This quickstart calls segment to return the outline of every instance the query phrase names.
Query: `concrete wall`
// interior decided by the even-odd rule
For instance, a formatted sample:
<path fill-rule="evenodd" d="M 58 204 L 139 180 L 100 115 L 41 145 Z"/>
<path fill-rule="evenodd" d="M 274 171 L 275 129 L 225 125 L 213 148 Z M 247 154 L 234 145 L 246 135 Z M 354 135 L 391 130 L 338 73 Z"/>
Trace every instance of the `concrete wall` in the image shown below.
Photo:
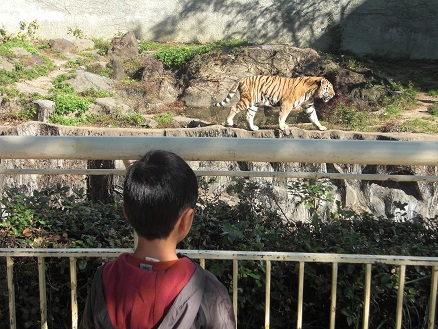
<path fill-rule="evenodd" d="M 330 33 L 328 17 L 332 15 L 335 24 L 340 24 L 342 41 L 341 48 L 360 54 L 373 54 L 392 57 L 438 59 L 438 1 L 421 0 L 224 0 L 36 0 L 0 0 L 0 25 L 4 26 L 8 32 L 18 32 L 19 22 L 23 20 L 29 22 L 36 19 L 40 26 L 40 36 L 45 39 L 52 38 L 67 37 L 68 28 L 79 29 L 88 37 L 109 39 L 117 34 L 134 31 L 138 39 L 154 41 L 203 42 L 231 39 L 243 39 L 260 43 L 286 43 L 301 47 L 310 47 L 320 50 L 327 50 L 332 38 Z"/>

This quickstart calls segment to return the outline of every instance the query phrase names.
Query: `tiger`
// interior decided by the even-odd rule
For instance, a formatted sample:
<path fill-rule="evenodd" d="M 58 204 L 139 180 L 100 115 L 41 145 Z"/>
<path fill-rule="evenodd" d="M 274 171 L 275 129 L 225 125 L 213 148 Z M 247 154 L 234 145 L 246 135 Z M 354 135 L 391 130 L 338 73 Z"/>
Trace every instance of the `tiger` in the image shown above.
<path fill-rule="evenodd" d="M 233 126 L 233 118 L 242 110 L 246 110 L 246 119 L 250 130 L 255 131 L 260 128 L 254 124 L 254 118 L 259 106 L 280 106 L 279 121 L 279 128 L 283 131 L 288 128 L 286 121 L 287 117 L 292 110 L 298 110 L 301 108 L 308 116 L 310 120 L 319 130 L 323 131 L 327 129 L 326 127 L 321 125 L 318 119 L 314 105 L 314 99 L 319 98 L 327 102 L 336 95 L 332 84 L 325 77 L 306 76 L 291 78 L 276 76 L 269 76 L 259 75 L 257 76 L 248 76 L 241 79 L 233 85 L 225 99 L 223 101 L 213 104 L 214 107 L 221 107 L 230 102 L 230 101 L 238 89 L 240 94 L 240 99 L 235 106 L 232 106 L 226 121 L 226 126 Z"/>

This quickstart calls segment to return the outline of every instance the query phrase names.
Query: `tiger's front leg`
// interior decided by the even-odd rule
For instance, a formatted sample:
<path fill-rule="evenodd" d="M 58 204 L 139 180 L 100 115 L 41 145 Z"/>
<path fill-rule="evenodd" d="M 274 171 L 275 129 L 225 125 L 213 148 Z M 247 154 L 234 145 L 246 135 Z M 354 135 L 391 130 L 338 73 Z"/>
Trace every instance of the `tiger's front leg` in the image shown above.
<path fill-rule="evenodd" d="M 306 108 L 305 111 L 308 116 L 310 120 L 319 130 L 324 131 L 328 129 L 326 127 L 321 125 L 319 121 L 317 116 L 316 111 L 313 105 Z"/>
<path fill-rule="evenodd" d="M 279 126 L 280 130 L 286 130 L 288 127 L 287 123 L 286 125 L 286 120 L 288 116 L 292 109 L 292 105 L 290 105 L 286 103 L 285 103 L 280 106 L 279 122 Z"/>
<path fill-rule="evenodd" d="M 258 109 L 258 107 L 254 106 L 252 106 L 247 109 L 247 110 L 246 116 L 247 122 L 249 126 L 250 130 L 255 131 L 259 129 L 259 127 L 255 125 L 254 124 L 254 118 L 256 113 Z"/>

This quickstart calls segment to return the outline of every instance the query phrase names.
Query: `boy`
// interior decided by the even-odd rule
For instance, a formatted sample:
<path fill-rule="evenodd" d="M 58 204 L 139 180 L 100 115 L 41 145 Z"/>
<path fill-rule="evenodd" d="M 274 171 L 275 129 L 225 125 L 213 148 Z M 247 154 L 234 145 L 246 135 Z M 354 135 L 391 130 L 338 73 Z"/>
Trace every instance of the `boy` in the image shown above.
<path fill-rule="evenodd" d="M 192 170 L 184 160 L 175 154 L 167 151 L 150 151 L 128 168 L 124 183 L 123 200 L 123 210 L 127 220 L 138 235 L 138 243 L 133 254 L 125 253 L 98 269 L 87 299 L 81 325 L 82 329 L 101 328 L 143 329 L 148 328 L 179 328 L 183 329 L 200 328 L 235 328 L 235 321 L 231 302 L 226 288 L 219 282 L 215 276 L 187 258 L 176 254 L 176 245 L 184 239 L 190 230 L 194 215 L 194 209 L 198 196 L 197 178 Z"/>

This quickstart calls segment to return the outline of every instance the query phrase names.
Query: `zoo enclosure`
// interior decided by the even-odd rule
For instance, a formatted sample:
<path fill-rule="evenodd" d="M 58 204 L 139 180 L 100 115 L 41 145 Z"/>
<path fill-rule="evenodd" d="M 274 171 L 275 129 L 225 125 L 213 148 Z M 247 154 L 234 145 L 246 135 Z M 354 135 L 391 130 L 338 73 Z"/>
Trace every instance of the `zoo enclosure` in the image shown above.
<path fill-rule="evenodd" d="M 269 139 L 143 137 L 32 137 L 0 136 L 1 159 L 43 159 L 128 160 L 137 159 L 151 149 L 162 149 L 175 152 L 188 161 L 241 161 L 300 162 L 319 163 L 326 162 L 356 164 L 383 164 L 425 166 L 438 166 L 438 143 L 432 142 L 364 141 Z M 400 274 L 396 310 L 396 329 L 402 327 L 402 308 L 406 266 L 427 266 L 432 268 L 428 321 L 428 329 L 434 329 L 438 280 L 438 257 L 417 257 L 329 254 L 236 251 L 204 251 L 183 250 L 182 252 L 195 259 L 199 259 L 203 267 L 206 259 L 233 260 L 233 306 L 237 315 L 238 279 L 238 262 L 245 260 L 257 260 L 265 262 L 266 270 L 265 328 L 269 328 L 270 304 L 271 261 L 299 262 L 297 328 L 302 328 L 303 297 L 305 266 L 306 262 L 332 263 L 332 270 L 330 328 L 335 328 L 337 276 L 339 264 L 346 263 L 365 264 L 365 269 L 363 329 L 369 327 L 371 276 L 372 264 L 391 264 L 399 267 Z M 15 301 L 13 277 L 14 257 L 37 257 L 40 294 L 41 328 L 48 328 L 47 319 L 45 270 L 45 258 L 54 257 L 68 257 L 70 261 L 72 328 L 77 328 L 78 318 L 76 282 L 76 258 L 81 257 L 115 257 L 122 252 L 131 251 L 123 249 L 31 249 L 16 249 L 2 248 L 0 252 L 0 257 L 6 257 L 9 300 L 10 328 L 16 328 L 15 313 Z M 438 176 L 338 174 L 328 173 L 262 172 L 196 171 L 197 176 L 227 176 L 348 179 L 412 181 L 438 182 Z M 124 169 L 6 169 L 0 169 L 0 174 L 36 174 L 123 175 Z"/>

